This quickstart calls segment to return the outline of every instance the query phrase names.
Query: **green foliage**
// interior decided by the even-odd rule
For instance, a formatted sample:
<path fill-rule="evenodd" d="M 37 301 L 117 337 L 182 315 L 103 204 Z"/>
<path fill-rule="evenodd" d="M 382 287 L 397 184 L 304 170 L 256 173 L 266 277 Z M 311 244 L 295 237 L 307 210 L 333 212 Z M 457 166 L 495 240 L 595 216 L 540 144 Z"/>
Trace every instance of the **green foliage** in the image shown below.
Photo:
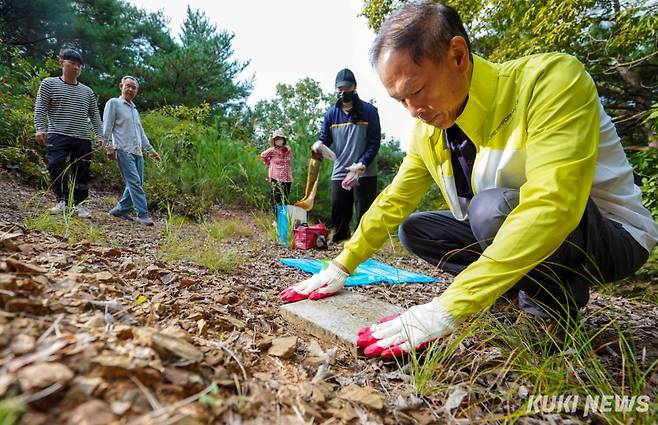
<path fill-rule="evenodd" d="M 282 129 L 286 135 L 290 136 L 295 146 L 309 148 L 316 141 L 321 127 L 323 115 L 331 105 L 331 95 L 323 92 L 318 82 L 310 78 L 306 78 L 296 82 L 295 85 L 277 84 L 275 97 L 271 100 L 262 100 L 256 103 L 254 110 L 255 132 L 254 136 L 257 144 L 262 148 L 268 147 L 271 135 L 277 129 Z"/>
<path fill-rule="evenodd" d="M 0 425 L 17 425 L 21 423 L 20 418 L 25 414 L 27 407 L 24 401 L 17 397 L 12 398 L 7 398 L 0 401 Z"/>
<path fill-rule="evenodd" d="M 381 145 L 376 158 L 378 170 L 378 185 L 381 190 L 389 184 L 399 169 L 400 166 L 405 155 L 400 149 L 398 140 L 394 139 L 392 140 L 384 140 Z"/>
<path fill-rule="evenodd" d="M 658 155 L 655 149 L 629 153 L 628 158 L 633 167 L 635 172 L 641 180 L 641 187 L 643 194 L 643 202 L 645 206 L 652 214 L 654 218 L 658 218 Z"/>
<path fill-rule="evenodd" d="M 40 0 L 4 0 L 0 5 L 0 39 L 5 40 L 0 47 L 0 59 L 8 62 L 14 51 L 35 64 L 55 57 L 61 47 L 73 47 L 80 50 L 85 60 L 85 67 L 79 79 L 95 90 L 101 106 L 110 98 L 118 95 L 117 87 L 121 76 L 129 74 L 140 78 L 142 95 L 137 99 L 137 103 L 147 109 L 169 104 L 194 106 L 208 102 L 216 109 L 246 99 L 251 89 L 251 82 L 237 82 L 236 77 L 249 63 L 233 60 L 233 34 L 217 30 L 202 13 L 190 9 L 182 29 L 182 44 L 177 44 L 169 33 L 163 12 L 148 13 L 122 0 L 65 0 L 56 2 Z M 59 69 L 49 69 L 49 75 L 59 75 Z"/>
<path fill-rule="evenodd" d="M 195 217 L 203 216 L 212 204 L 224 202 L 234 204 L 262 208 L 267 204 L 267 196 L 268 190 L 266 172 L 259 159 L 258 151 L 255 147 L 234 139 L 227 133 L 214 127 L 207 127 L 195 120 L 205 120 L 207 105 L 196 108 L 178 107 L 166 107 L 144 115 L 142 120 L 145 130 L 154 146 L 163 159 L 160 165 L 147 161 L 145 173 L 145 185 L 152 204 L 160 208 L 165 208 L 170 204 L 175 212 Z"/>
<path fill-rule="evenodd" d="M 611 1 L 607 0 L 545 0 L 539 1 L 497 0 L 486 2 L 469 0 L 460 2 L 445 1 L 458 10 L 469 32 L 474 52 L 496 61 L 503 61 L 534 53 L 553 51 L 565 52 L 573 55 L 583 62 L 593 77 L 606 108 L 614 116 L 625 143 L 646 144 L 647 140 L 656 140 L 648 124 L 642 124 L 642 120 L 651 105 L 658 101 L 658 43 L 658 5 L 656 1 L 636 0 Z M 388 13 L 410 0 L 364 0 L 363 14 L 367 17 L 372 28 L 378 29 Z"/>
<path fill-rule="evenodd" d="M 653 105 L 652 106 L 649 112 L 649 113 L 643 123 L 651 126 L 654 131 L 658 133 L 658 103 L 657 103 Z M 654 147 L 658 147 L 658 146 L 654 146 Z"/>
<path fill-rule="evenodd" d="M 24 224 L 27 229 L 46 232 L 64 239 L 71 245 L 84 240 L 88 240 L 92 242 L 104 244 L 106 241 L 102 232 L 98 227 L 83 220 L 77 218 L 73 209 L 68 208 L 64 214 L 52 215 L 47 210 L 35 217 L 25 217 Z"/>
<path fill-rule="evenodd" d="M 280 127 L 286 135 L 293 152 L 293 176 L 295 180 L 290 195 L 292 202 L 303 198 L 307 174 L 307 168 L 310 157 L 310 147 L 318 138 L 324 114 L 331 105 L 331 96 L 323 92 L 318 81 L 308 78 L 304 78 L 293 85 L 281 84 L 277 85 L 276 96 L 270 100 L 262 100 L 256 103 L 253 114 L 255 143 L 262 151 L 270 146 L 269 140 L 274 131 Z M 330 200 L 332 163 L 324 160 L 321 165 L 320 180 L 315 206 L 311 213 L 313 218 L 327 220 L 330 214 Z"/>
<path fill-rule="evenodd" d="M 202 230 L 211 238 L 218 241 L 239 237 L 248 237 L 253 236 L 253 232 L 251 228 L 245 225 L 242 221 L 236 219 L 232 220 L 209 222 L 204 222 L 201 226 Z"/>
<path fill-rule="evenodd" d="M 0 37 L 8 41 L 3 47 L 10 49 L 18 47 L 22 56 L 35 63 L 43 62 L 48 58 L 53 58 L 62 46 L 74 47 L 81 51 L 85 60 L 85 67 L 79 79 L 94 89 L 102 104 L 109 98 L 116 95 L 118 80 L 124 74 L 143 75 L 146 60 L 162 50 L 172 50 L 176 45 L 168 33 L 164 17 L 161 12 L 148 14 L 126 2 L 118 0 L 67 0 L 55 2 L 40 0 L 6 0 L 0 4 Z M 60 72 L 54 69 L 51 76 Z"/>
<path fill-rule="evenodd" d="M 164 242 L 161 248 L 161 256 L 166 261 L 176 260 L 190 262 L 205 267 L 211 272 L 228 273 L 233 272 L 244 260 L 242 254 L 236 249 L 227 247 L 221 243 L 224 239 L 240 235 L 245 236 L 250 235 L 250 231 L 241 224 L 235 221 L 204 223 L 199 226 L 186 226 L 186 232 L 183 232 L 184 218 L 176 215 L 169 207 L 167 220 L 164 229 Z"/>
<path fill-rule="evenodd" d="M 17 51 L 12 51 L 6 63 L 0 63 L 0 128 L 0 166 L 8 170 L 15 172 L 24 179 L 33 183 L 44 182 L 47 175 L 46 165 L 43 160 L 44 148 L 35 144 L 33 117 L 34 99 L 41 79 L 47 75 L 47 69 L 54 66 L 54 62 L 48 62 L 45 68 L 38 68 L 33 66 L 26 60 L 20 57 Z"/>
<path fill-rule="evenodd" d="M 221 104 L 246 98 L 251 90 L 251 82 L 235 82 L 237 77 L 250 62 L 234 61 L 232 43 L 235 34 L 224 31 L 218 31 L 216 27 L 210 23 L 203 12 L 193 11 L 188 7 L 187 16 L 182 28 L 182 45 L 168 51 L 156 53 L 148 61 L 149 65 L 145 70 L 145 84 L 143 97 L 149 106 L 178 105 L 196 106 L 205 103 L 213 105 Z"/>

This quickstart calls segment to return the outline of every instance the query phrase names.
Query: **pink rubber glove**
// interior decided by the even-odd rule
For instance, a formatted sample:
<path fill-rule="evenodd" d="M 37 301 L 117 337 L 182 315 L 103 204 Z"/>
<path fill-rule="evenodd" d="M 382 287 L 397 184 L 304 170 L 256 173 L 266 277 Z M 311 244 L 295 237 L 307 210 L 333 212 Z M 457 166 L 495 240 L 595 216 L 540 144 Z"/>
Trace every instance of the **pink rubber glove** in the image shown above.
<path fill-rule="evenodd" d="M 297 284 L 283 290 L 279 295 L 280 299 L 286 303 L 299 301 L 305 299 L 317 300 L 331 296 L 335 294 L 342 289 L 349 274 L 345 272 L 332 262 L 327 268 L 307 279 Z"/>
<path fill-rule="evenodd" d="M 416 351 L 424 349 L 430 342 L 448 335 L 455 330 L 456 325 L 452 315 L 435 299 L 429 303 L 412 307 L 405 312 L 398 316 L 391 316 L 381 319 L 380 323 L 361 329 L 357 335 L 357 346 L 364 348 L 364 354 L 369 357 L 375 357 L 379 356 L 387 358 L 400 356 L 410 352 L 413 346 Z"/>
<path fill-rule="evenodd" d="M 342 188 L 346 190 L 350 190 L 356 183 L 361 175 L 365 172 L 366 168 L 364 164 L 360 163 L 355 163 L 348 167 L 346 167 L 348 173 L 341 183 Z"/>

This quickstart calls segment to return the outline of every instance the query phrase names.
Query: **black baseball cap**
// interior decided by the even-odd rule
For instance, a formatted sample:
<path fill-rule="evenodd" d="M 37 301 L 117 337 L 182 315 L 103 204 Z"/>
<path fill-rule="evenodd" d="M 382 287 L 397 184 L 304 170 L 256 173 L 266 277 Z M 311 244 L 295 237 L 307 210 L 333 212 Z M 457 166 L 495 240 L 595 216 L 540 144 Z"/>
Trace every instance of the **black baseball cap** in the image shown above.
<path fill-rule="evenodd" d="M 339 71 L 336 77 L 336 81 L 335 86 L 336 88 L 348 86 L 356 88 L 356 80 L 353 72 L 349 69 L 346 68 Z"/>
<path fill-rule="evenodd" d="M 61 50 L 60 51 L 60 56 L 59 54 L 60 59 L 65 60 L 69 60 L 77 62 L 81 65 L 83 64 L 83 60 L 81 54 L 77 51 L 73 49 L 69 48 L 65 48 Z"/>

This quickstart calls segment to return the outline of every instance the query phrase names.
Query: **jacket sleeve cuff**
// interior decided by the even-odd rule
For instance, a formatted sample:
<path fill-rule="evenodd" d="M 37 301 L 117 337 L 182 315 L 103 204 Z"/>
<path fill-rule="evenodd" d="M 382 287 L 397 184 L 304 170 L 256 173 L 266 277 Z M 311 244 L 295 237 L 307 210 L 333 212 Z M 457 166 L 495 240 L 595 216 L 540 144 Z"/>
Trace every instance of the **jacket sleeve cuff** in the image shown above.
<path fill-rule="evenodd" d="M 351 252 L 345 249 L 333 260 L 340 264 L 348 270 L 351 275 L 357 267 L 363 260 L 359 258 Z"/>

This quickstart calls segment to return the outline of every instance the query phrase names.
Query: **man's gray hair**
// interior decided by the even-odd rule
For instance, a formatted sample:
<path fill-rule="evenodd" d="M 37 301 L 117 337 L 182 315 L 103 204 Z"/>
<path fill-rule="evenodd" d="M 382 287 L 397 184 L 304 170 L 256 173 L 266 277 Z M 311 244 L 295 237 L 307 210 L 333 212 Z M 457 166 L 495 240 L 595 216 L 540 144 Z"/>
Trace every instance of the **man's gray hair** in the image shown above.
<path fill-rule="evenodd" d="M 122 77 L 121 81 L 122 85 L 126 80 L 130 79 L 136 82 L 139 87 L 139 81 L 135 77 L 128 75 L 126 75 Z"/>
<path fill-rule="evenodd" d="M 406 4 L 391 14 L 381 26 L 370 50 L 370 61 L 375 68 L 384 50 L 407 51 L 410 55 L 415 64 L 419 64 L 424 59 L 428 59 L 438 64 L 442 61 L 445 54 L 453 37 L 460 36 L 464 38 L 470 51 L 470 41 L 458 12 L 450 6 L 429 1 L 419 1 Z"/>

